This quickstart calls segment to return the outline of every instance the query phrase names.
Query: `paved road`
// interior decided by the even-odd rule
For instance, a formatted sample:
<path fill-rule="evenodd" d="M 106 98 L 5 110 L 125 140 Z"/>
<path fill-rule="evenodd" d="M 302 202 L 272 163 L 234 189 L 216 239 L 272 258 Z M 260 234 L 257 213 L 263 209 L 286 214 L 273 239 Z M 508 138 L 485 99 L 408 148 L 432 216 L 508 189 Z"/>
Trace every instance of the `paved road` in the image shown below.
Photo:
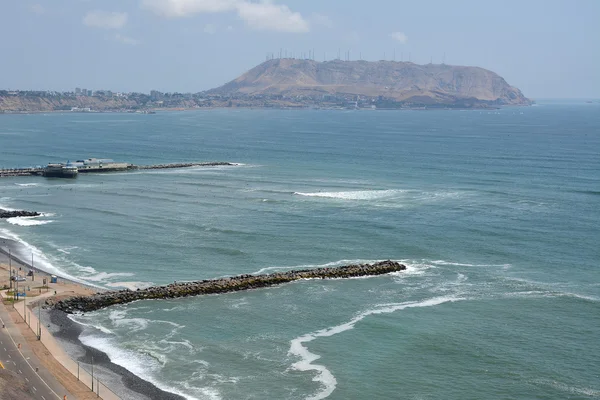
<path fill-rule="evenodd" d="M 0 302 L 0 361 L 3 367 L 21 375 L 31 390 L 33 399 L 50 400 L 62 399 L 65 394 L 69 400 L 75 399 L 41 364 L 37 358 L 29 348 L 25 340 L 18 329 L 12 321 L 4 305 Z M 17 348 L 20 342 L 21 348 Z"/>

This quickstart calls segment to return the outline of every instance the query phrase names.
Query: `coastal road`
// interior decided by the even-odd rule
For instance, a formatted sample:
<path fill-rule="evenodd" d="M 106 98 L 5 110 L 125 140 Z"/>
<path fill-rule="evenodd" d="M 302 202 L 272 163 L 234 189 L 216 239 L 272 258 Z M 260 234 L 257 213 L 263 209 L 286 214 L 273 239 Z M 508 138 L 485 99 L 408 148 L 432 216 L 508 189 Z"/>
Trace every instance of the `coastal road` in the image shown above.
<path fill-rule="evenodd" d="M 9 315 L 4 305 L 0 302 L 0 368 L 4 368 L 22 376 L 31 392 L 31 397 L 35 399 L 48 400 L 62 399 L 66 395 L 68 400 L 75 399 L 41 364 L 37 358 L 29 348 L 18 328 L 13 322 Z"/>

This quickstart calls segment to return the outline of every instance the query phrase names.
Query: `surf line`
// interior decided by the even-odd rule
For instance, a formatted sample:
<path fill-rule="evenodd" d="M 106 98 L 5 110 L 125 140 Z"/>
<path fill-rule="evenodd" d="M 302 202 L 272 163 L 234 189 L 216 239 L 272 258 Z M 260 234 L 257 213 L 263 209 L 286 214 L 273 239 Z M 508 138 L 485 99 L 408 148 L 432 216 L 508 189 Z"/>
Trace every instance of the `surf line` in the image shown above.
<path fill-rule="evenodd" d="M 79 312 L 89 312 L 108 307 L 112 305 L 129 303 L 134 301 L 148 299 L 166 299 L 201 295 L 216 294 L 268 287 L 303 279 L 334 279 L 381 275 L 393 272 L 406 270 L 406 266 L 394 261 L 389 260 L 370 264 L 359 264 L 336 267 L 328 267 L 312 269 L 297 270 L 261 275 L 252 275 L 248 274 L 218 279 L 175 283 L 164 286 L 155 286 L 134 291 L 128 289 L 117 291 L 100 292 L 90 296 L 80 296 L 74 297 L 54 303 L 51 299 L 47 300 L 46 304 L 66 313 L 71 314 Z"/>

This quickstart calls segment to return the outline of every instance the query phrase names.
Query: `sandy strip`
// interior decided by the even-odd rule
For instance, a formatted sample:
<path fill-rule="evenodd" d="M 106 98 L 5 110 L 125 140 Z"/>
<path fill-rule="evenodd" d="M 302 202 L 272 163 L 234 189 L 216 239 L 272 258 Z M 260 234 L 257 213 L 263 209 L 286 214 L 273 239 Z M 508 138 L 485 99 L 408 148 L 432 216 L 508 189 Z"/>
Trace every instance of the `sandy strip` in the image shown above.
<path fill-rule="evenodd" d="M 17 273 L 27 280 L 19 282 L 19 293 L 25 288 L 26 300 L 18 300 L 13 310 L 11 296 L 6 296 L 6 289 L 0 292 L 11 317 L 18 327 L 36 356 L 40 361 L 68 391 L 83 400 L 101 398 L 106 400 L 127 399 L 143 399 L 184 400 L 180 396 L 160 390 L 154 385 L 131 373 L 124 368 L 112 363 L 106 354 L 82 344 L 78 339 L 79 335 L 83 330 L 82 326 L 70 320 L 65 313 L 56 310 L 40 311 L 36 304 L 47 299 L 60 299 L 76 296 L 90 295 L 102 289 L 92 286 L 87 286 L 58 276 L 58 283 L 50 283 L 51 275 L 37 268 L 33 268 L 26 262 L 13 256 L 9 264 L 8 248 L 16 249 L 21 245 L 9 239 L 0 238 L 0 289 L 16 285 L 9 278 L 9 265 L 12 265 L 13 275 Z M 97 369 L 104 372 L 105 376 L 111 376 L 110 382 L 105 385 L 94 376 L 94 392 L 91 391 L 92 382 L 89 360 L 93 357 Z M 84 354 L 74 361 L 64 350 L 61 343 L 78 347 Z M 26 276 L 30 269 L 34 271 L 34 277 Z M 38 325 L 38 314 L 42 319 L 42 325 Z M 36 338 L 41 328 L 41 341 Z M 55 328 L 52 334 L 49 329 L 51 326 Z M 42 285 L 46 278 L 47 286 Z"/>
<path fill-rule="evenodd" d="M 35 313 L 31 312 L 30 305 L 51 296 L 64 297 L 75 295 L 88 295 L 96 292 L 88 287 L 61 279 L 56 284 L 48 283 L 48 288 L 41 288 L 44 277 L 49 282 L 51 275 L 35 269 L 33 280 L 31 276 L 26 276 L 26 281 L 19 282 L 19 293 L 24 287 L 26 295 L 26 301 L 20 300 L 12 306 L 11 296 L 7 295 L 3 290 L 2 294 L 4 303 L 12 319 L 41 363 L 65 388 L 79 399 L 98 399 L 97 395 L 91 392 L 90 388 L 76 378 L 59 360 L 65 361 L 68 357 L 52 337 L 46 334 L 47 330 L 43 329 L 42 335 L 44 340 L 37 340 L 38 323 Z M 0 288 L 15 286 L 15 282 L 9 282 L 9 265 L 22 276 L 26 275 L 30 267 L 13 259 L 9 264 L 8 256 L 0 250 Z M 23 313 L 27 313 L 28 324 L 24 322 Z M 101 396 L 105 399 L 118 399 L 119 397 L 107 397 Z"/>

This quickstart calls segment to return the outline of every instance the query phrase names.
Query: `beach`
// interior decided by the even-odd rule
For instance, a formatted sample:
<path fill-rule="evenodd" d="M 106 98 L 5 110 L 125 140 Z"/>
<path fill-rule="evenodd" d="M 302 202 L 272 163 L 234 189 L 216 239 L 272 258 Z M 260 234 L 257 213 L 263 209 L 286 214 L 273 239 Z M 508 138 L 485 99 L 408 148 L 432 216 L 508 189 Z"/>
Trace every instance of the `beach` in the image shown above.
<path fill-rule="evenodd" d="M 176 394 L 190 400 L 253 399 L 260 398 L 289 400 L 422 397 L 452 399 L 479 398 L 598 398 L 597 360 L 600 353 L 596 332 L 600 331 L 597 239 L 600 235 L 599 176 L 600 116 L 596 104 L 540 104 L 534 107 L 490 111 L 372 112 L 241 110 L 160 113 L 147 117 L 119 114 L 10 115 L 0 118 L 0 150 L 4 166 L 34 165 L 51 161 L 100 157 L 142 165 L 229 159 L 235 166 L 130 171 L 126 173 L 84 174 L 73 180 L 37 177 L 7 177 L 0 179 L 0 209 L 38 211 L 41 216 L 0 219 L 0 236 L 19 244 L 11 250 L 28 263 L 59 276 L 57 287 L 66 286 L 65 278 L 96 290 L 141 289 L 247 275 L 262 275 L 392 260 L 407 266 L 404 272 L 351 279 L 306 279 L 267 288 L 200 296 L 134 301 L 67 316 L 42 312 L 43 325 L 76 365 L 91 373 L 91 348 L 103 353 L 94 353 L 94 376 L 122 398 L 162 398 L 133 388 L 126 394 L 128 375 L 113 371 L 103 356 L 142 379 L 138 385 Z M 35 332 L 37 310 L 30 317 Z"/>
<path fill-rule="evenodd" d="M 83 400 L 100 398 L 107 399 L 154 399 L 179 400 L 183 397 L 162 391 L 153 385 L 123 368 L 112 363 L 106 354 L 81 343 L 78 338 L 84 328 L 73 321 L 63 312 L 44 307 L 40 310 L 38 305 L 50 299 L 54 301 L 75 296 L 85 296 L 93 294 L 102 289 L 50 274 L 26 262 L 18 255 L 26 251 L 20 243 L 6 238 L 0 238 L 0 284 L 4 308 L 40 363 L 68 392 Z M 17 282 L 8 280 L 11 267 L 14 275 L 25 277 L 25 281 L 19 281 L 19 294 L 25 293 L 25 300 L 14 301 L 11 295 L 6 293 L 6 288 L 15 287 Z M 38 339 L 38 316 L 42 317 L 41 340 Z M 92 370 L 92 363 L 95 371 L 93 392 L 91 375 L 87 372 Z M 53 276 L 57 279 L 57 283 L 50 283 Z M 33 270 L 33 276 L 28 274 Z"/>

